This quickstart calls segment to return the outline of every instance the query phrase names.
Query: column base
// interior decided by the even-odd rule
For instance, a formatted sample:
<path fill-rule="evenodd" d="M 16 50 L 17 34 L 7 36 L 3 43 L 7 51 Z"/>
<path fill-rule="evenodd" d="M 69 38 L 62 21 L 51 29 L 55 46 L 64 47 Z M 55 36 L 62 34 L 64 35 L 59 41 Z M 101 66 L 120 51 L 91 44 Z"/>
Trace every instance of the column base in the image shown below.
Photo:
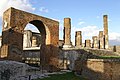
<path fill-rule="evenodd" d="M 63 48 L 71 48 L 73 46 L 71 45 L 63 45 Z"/>

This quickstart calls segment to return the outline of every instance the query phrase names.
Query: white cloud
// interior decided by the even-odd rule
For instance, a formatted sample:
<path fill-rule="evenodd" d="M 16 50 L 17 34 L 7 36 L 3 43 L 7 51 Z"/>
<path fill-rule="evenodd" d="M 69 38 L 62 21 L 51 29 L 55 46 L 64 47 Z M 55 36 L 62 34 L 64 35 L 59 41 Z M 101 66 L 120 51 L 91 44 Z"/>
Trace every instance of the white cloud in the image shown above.
<path fill-rule="evenodd" d="M 32 8 L 32 4 L 30 4 L 29 0 L 1 0 L 0 3 L 0 16 L 2 16 L 3 12 L 10 7 L 12 7 L 23 10 L 28 11 L 34 11 L 35 9 L 33 6 Z"/>
<path fill-rule="evenodd" d="M 89 37 L 97 35 L 96 36 L 98 35 L 100 30 L 103 30 L 101 29 L 100 29 L 96 26 L 86 26 L 88 27 L 76 28 L 74 26 L 74 30 L 77 31 L 82 31 L 82 35 L 86 36 L 84 37 Z"/>
<path fill-rule="evenodd" d="M 112 32 L 110 32 L 109 35 L 109 44 L 112 45 L 120 45 L 120 33 Z"/>
<path fill-rule="evenodd" d="M 64 36 L 63 31 L 64 28 L 63 23 L 64 23 L 63 20 L 59 20 L 59 24 L 60 22 L 59 27 L 59 39 L 62 40 L 63 40 L 63 34 Z"/>
<path fill-rule="evenodd" d="M 99 32 L 99 31 L 103 31 L 102 27 L 100 30 L 97 26 L 88 26 L 80 28 L 76 27 L 73 27 L 72 25 L 71 35 L 71 39 L 74 45 L 75 43 L 75 32 L 78 31 L 82 31 L 82 39 L 84 44 L 85 39 L 92 39 L 92 36 L 98 36 Z M 107 33 L 109 34 L 109 39 L 110 45 L 120 45 L 120 33 L 112 32 Z"/>
<path fill-rule="evenodd" d="M 81 25 L 85 23 L 82 19 L 79 19 L 78 25 Z"/>
<path fill-rule="evenodd" d="M 109 35 L 109 39 L 111 40 L 115 40 L 120 41 L 120 33 L 112 32 L 110 32 Z"/>
<path fill-rule="evenodd" d="M 99 16 L 95 17 L 98 19 L 101 17 Z"/>
<path fill-rule="evenodd" d="M 99 32 L 100 31 L 104 29 L 100 29 L 96 26 L 87 26 L 85 27 L 80 28 L 76 27 L 72 27 L 71 33 L 72 37 L 71 35 L 71 39 L 74 45 L 75 41 L 75 32 L 78 31 L 82 31 L 82 35 L 83 37 L 82 36 L 83 40 L 82 38 L 84 44 L 85 39 L 91 39 L 93 35 L 94 36 L 98 36 Z"/>
<path fill-rule="evenodd" d="M 82 21 L 77 24 L 80 25 L 81 25 L 85 23 L 86 22 Z"/>
<path fill-rule="evenodd" d="M 48 9 L 44 7 L 41 7 L 40 10 L 42 12 L 48 13 Z"/>
<path fill-rule="evenodd" d="M 108 18 L 108 22 L 111 22 L 113 20 L 109 19 Z"/>

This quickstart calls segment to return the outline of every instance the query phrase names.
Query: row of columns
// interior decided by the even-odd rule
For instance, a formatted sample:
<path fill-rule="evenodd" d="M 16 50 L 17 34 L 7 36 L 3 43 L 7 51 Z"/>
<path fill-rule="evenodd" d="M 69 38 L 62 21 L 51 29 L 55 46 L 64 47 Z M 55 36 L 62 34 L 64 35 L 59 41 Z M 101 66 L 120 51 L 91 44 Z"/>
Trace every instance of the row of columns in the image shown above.
<path fill-rule="evenodd" d="M 107 15 L 104 15 L 103 18 L 103 22 L 104 30 L 103 31 L 99 31 L 99 34 L 97 38 L 97 35 L 95 40 L 93 37 L 93 46 L 91 47 L 95 48 L 104 49 L 108 49 L 109 45 L 108 47 L 108 19 Z M 96 43 L 95 44 L 95 42 L 96 42 Z M 98 46 L 95 46 L 96 45 Z"/>
<path fill-rule="evenodd" d="M 76 31 L 75 36 L 75 46 L 78 47 L 82 47 L 83 46 L 83 47 L 91 47 L 95 48 L 104 49 L 108 49 L 108 24 L 107 15 L 104 15 L 103 17 L 103 21 L 104 25 L 103 23 L 104 29 L 103 31 L 99 31 L 99 35 L 98 36 L 94 36 L 92 37 L 93 41 L 91 44 L 91 40 L 87 39 L 89 40 L 85 40 L 85 42 L 84 46 L 83 45 L 82 43 L 82 31 Z M 71 40 L 71 19 L 69 18 L 64 18 L 64 43 L 63 48 L 68 48 L 72 47 Z"/>

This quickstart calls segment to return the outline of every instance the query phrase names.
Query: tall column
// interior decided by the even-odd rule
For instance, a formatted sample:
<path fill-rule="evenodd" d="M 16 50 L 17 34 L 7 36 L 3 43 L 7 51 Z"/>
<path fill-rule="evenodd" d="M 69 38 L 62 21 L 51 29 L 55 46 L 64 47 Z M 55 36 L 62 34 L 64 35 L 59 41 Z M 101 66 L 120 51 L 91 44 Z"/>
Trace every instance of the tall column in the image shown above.
<path fill-rule="evenodd" d="M 98 41 L 97 36 L 94 36 L 92 37 L 93 41 L 93 48 L 98 48 Z"/>
<path fill-rule="evenodd" d="M 99 31 L 99 49 L 104 49 L 104 40 L 103 31 Z"/>
<path fill-rule="evenodd" d="M 90 48 L 91 48 L 91 40 L 87 39 L 86 41 L 85 39 L 85 47 Z"/>
<path fill-rule="evenodd" d="M 64 46 L 62 47 L 67 48 L 71 47 L 71 19 L 69 18 L 64 18 Z"/>
<path fill-rule="evenodd" d="M 104 36 L 104 49 L 108 49 L 108 19 L 107 15 L 105 15 L 103 16 L 103 20 L 104 26 L 103 24 L 104 28 L 104 34 L 103 32 Z"/>
<path fill-rule="evenodd" d="M 80 31 L 76 31 L 75 38 L 75 46 L 77 47 L 81 47 L 82 45 L 82 32 Z"/>

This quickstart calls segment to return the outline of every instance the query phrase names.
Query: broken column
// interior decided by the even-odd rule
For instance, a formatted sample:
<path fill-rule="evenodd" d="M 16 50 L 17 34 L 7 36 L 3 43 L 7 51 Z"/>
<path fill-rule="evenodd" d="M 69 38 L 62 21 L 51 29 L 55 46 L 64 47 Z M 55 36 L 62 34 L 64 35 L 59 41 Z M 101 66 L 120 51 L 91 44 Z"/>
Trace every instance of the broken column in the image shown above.
<path fill-rule="evenodd" d="M 94 48 L 98 48 L 98 41 L 97 36 L 94 36 L 92 37 L 93 41 L 92 47 Z"/>
<path fill-rule="evenodd" d="M 104 40 L 103 31 L 99 31 L 99 47 L 97 48 L 101 49 L 104 49 Z"/>
<path fill-rule="evenodd" d="M 91 40 L 87 39 L 86 41 L 85 39 L 85 47 L 90 48 L 91 48 Z"/>
<path fill-rule="evenodd" d="M 36 36 L 32 36 L 32 47 L 37 47 L 37 37 Z"/>
<path fill-rule="evenodd" d="M 81 47 L 82 45 L 82 32 L 80 31 L 76 31 L 75 38 L 75 46 L 77 47 Z"/>
<path fill-rule="evenodd" d="M 104 49 L 108 49 L 108 19 L 107 15 L 105 15 L 103 16 L 103 20 L 104 26 L 103 24 L 104 28 L 104 34 L 103 32 L 104 36 Z"/>
<path fill-rule="evenodd" d="M 64 43 L 63 48 L 68 48 L 72 47 L 71 44 L 71 19 L 69 18 L 64 18 Z"/>

